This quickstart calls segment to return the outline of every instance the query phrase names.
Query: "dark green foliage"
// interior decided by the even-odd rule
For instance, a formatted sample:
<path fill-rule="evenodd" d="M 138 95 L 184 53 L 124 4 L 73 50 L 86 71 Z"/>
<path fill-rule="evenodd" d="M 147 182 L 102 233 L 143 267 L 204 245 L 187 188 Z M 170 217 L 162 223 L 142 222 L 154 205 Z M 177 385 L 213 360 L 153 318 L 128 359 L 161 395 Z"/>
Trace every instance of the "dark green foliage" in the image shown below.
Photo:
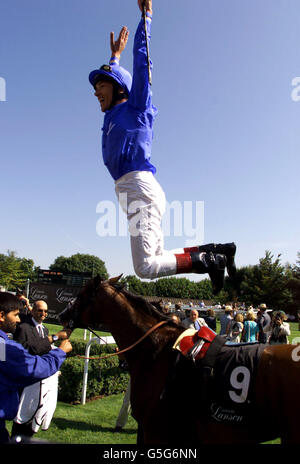
<path fill-rule="evenodd" d="M 101 259 L 96 256 L 87 254 L 82 254 L 78 253 L 68 257 L 60 256 L 55 259 L 54 263 L 50 265 L 49 269 L 59 271 L 65 274 L 74 272 L 79 273 L 90 272 L 94 276 L 99 275 L 106 280 L 108 277 L 108 273 L 105 264 Z"/>
<path fill-rule="evenodd" d="M 88 399 L 102 395 L 106 396 L 123 392 L 126 390 L 129 379 L 129 373 L 119 367 L 119 361 L 117 355 L 103 360 L 93 359 L 89 359 L 88 374 L 88 379 L 86 397 Z M 58 399 L 65 402 L 74 403 L 81 401 L 83 382 L 84 362 L 86 361 L 78 356 L 85 356 L 85 342 L 72 342 L 73 349 L 68 358 L 61 366 L 61 375 L 59 378 L 59 388 Z M 106 354 L 115 352 L 115 348 L 110 345 L 100 345 L 92 344 L 90 350 L 89 357 L 98 357 Z"/>
<path fill-rule="evenodd" d="M 249 304 L 259 305 L 261 302 L 266 303 L 269 308 L 278 309 L 286 309 L 286 305 L 291 302 L 292 298 L 291 292 L 288 290 L 287 285 L 288 280 L 285 267 L 280 262 L 280 254 L 273 262 L 273 255 L 268 251 L 266 251 L 265 257 L 260 259 L 258 265 L 252 266 L 248 266 L 245 271 L 244 278 L 240 286 L 244 301 Z"/>
<path fill-rule="evenodd" d="M 15 291 L 18 286 L 23 289 L 26 283 L 27 279 L 32 279 L 34 272 L 34 261 L 30 259 L 22 258 L 17 257 L 16 252 L 8 250 L 6 255 L 4 254 L 0 254 L 0 285 L 6 288 L 6 290 Z"/>

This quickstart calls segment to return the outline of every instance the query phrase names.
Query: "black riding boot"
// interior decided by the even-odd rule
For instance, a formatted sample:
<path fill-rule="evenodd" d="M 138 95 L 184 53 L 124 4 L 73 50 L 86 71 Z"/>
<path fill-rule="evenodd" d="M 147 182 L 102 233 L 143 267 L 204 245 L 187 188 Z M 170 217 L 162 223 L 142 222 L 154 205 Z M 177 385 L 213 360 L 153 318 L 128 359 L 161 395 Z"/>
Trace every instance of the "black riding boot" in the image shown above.
<path fill-rule="evenodd" d="M 191 252 L 190 255 L 192 263 L 192 272 L 201 273 L 208 273 L 212 282 L 213 292 L 215 294 L 219 293 L 223 287 L 224 283 L 224 275 L 226 263 L 226 256 L 222 254 L 217 254 L 202 252 Z"/>
<path fill-rule="evenodd" d="M 226 256 L 222 254 L 217 254 L 202 252 L 198 252 L 196 247 L 189 249 L 185 249 L 185 253 L 175 255 L 176 259 L 176 266 L 177 264 L 176 274 L 189 273 L 194 273 L 203 274 L 208 273 L 212 282 L 213 293 L 216 294 L 223 288 L 224 280 L 224 275 L 226 263 Z"/>
<path fill-rule="evenodd" d="M 216 244 L 212 243 L 204 245 L 198 247 L 199 251 L 205 252 L 207 253 L 211 252 L 215 254 L 221 254 L 226 256 L 227 260 L 226 266 L 229 277 L 234 278 L 234 277 L 236 273 L 236 267 L 234 259 L 236 251 L 236 247 L 235 243 L 231 242 L 233 243 L 220 244 Z"/>

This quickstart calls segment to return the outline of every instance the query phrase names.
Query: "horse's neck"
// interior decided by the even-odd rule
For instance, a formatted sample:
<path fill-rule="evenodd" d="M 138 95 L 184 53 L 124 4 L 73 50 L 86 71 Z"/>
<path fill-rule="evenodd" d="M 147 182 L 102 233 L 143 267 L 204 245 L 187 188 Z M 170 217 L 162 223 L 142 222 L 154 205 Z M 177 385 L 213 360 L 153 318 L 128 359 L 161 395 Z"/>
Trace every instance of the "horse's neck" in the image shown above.
<path fill-rule="evenodd" d="M 108 294 L 113 297 L 113 304 L 110 303 L 110 307 L 104 311 L 107 323 L 112 334 L 120 350 L 130 347 L 141 339 L 147 332 L 151 328 L 159 322 L 159 318 L 144 312 L 136 308 L 134 303 L 130 302 L 124 294 L 119 293 L 115 293 L 110 289 L 108 289 Z M 148 353 L 155 353 L 157 350 L 157 346 L 163 343 L 159 334 L 159 330 L 155 330 L 154 335 L 147 337 L 140 350 L 139 349 L 135 350 L 135 357 L 147 356 L 147 353 L 143 353 L 143 350 L 148 349 Z M 131 356 L 130 350 L 127 355 Z"/>
<path fill-rule="evenodd" d="M 148 329 L 154 325 L 155 321 L 152 322 L 150 316 L 145 317 L 140 313 L 129 303 L 124 295 L 120 294 L 113 294 L 113 303 L 106 299 L 107 307 L 103 312 L 106 320 L 105 322 L 108 326 L 119 348 L 123 349 L 133 344 L 146 333 Z M 101 301 L 101 306 L 104 304 Z"/>

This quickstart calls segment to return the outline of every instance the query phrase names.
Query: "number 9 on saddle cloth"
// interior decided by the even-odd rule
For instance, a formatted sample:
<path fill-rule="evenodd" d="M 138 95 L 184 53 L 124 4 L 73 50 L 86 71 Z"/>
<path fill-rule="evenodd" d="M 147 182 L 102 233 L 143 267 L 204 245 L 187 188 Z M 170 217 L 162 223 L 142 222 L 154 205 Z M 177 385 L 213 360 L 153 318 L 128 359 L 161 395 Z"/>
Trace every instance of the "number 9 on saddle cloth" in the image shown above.
<path fill-rule="evenodd" d="M 198 331 L 189 329 L 182 333 L 175 343 L 173 348 L 194 362 L 199 371 L 199 388 L 201 392 L 201 402 L 209 416 L 210 420 L 235 425 L 247 425 L 255 420 L 256 412 L 254 401 L 256 373 L 260 357 L 265 348 L 265 344 L 251 343 L 242 343 L 238 344 L 228 343 L 224 337 L 218 335 L 209 328 L 204 326 Z"/>

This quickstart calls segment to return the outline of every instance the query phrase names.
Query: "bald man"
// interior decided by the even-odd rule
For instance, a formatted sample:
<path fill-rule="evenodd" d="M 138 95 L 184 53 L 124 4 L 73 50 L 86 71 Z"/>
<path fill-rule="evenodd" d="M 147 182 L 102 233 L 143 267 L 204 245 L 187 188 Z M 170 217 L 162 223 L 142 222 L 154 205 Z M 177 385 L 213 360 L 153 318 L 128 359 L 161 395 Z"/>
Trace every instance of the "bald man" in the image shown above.
<path fill-rule="evenodd" d="M 28 350 L 30 354 L 37 355 L 42 355 L 48 353 L 51 348 L 51 344 L 59 340 L 62 340 L 68 338 L 66 332 L 62 330 L 53 335 L 49 335 L 48 329 L 43 324 L 48 314 L 48 307 L 46 302 L 42 300 L 37 300 L 33 305 L 31 313 L 27 315 L 23 322 L 19 324 L 14 335 L 14 340 L 20 343 Z"/>
<path fill-rule="evenodd" d="M 207 326 L 207 325 L 204 319 L 199 317 L 198 311 L 196 309 L 192 309 L 188 318 L 187 318 L 182 321 L 182 325 L 187 329 L 191 328 L 197 330 L 198 330 L 203 326 Z"/>

